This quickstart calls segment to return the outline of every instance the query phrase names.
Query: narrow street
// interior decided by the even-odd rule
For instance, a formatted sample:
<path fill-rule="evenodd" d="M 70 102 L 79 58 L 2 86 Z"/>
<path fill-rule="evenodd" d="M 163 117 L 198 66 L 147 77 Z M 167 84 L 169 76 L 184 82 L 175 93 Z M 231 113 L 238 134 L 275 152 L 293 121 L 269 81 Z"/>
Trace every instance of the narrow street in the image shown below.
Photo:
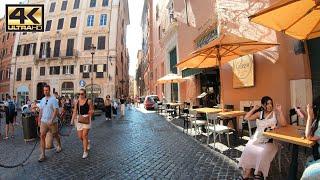
<path fill-rule="evenodd" d="M 62 137 L 63 150 L 60 154 L 56 154 L 54 150 L 47 150 L 48 159 L 42 163 L 37 162 L 39 151 L 38 146 L 24 167 L 9 169 L 0 168 L 0 179 L 106 179 L 233 179 L 239 176 L 241 172 L 236 168 L 236 163 L 224 155 L 214 151 L 202 145 L 197 141 L 182 132 L 158 115 L 149 111 L 145 114 L 146 110 L 127 109 L 126 117 L 122 118 L 118 118 L 112 121 L 105 121 L 103 115 L 96 118 L 89 136 L 91 141 L 91 149 L 89 154 L 89 158 L 85 160 L 81 159 L 82 151 L 80 141 L 76 138 L 75 128 L 69 137 Z M 17 163 L 23 160 L 32 149 L 33 143 L 25 144 L 23 140 L 21 128 L 19 128 L 15 139 L 3 140 L 0 141 L 0 151 L 6 153 L 1 153 L 0 160 L 1 163 Z"/>

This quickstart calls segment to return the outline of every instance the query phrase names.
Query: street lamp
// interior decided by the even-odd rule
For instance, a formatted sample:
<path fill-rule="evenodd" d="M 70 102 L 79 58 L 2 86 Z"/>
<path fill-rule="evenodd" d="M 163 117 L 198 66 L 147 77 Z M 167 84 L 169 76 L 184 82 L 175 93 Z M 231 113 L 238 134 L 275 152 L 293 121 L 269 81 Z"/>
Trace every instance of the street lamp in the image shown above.
<path fill-rule="evenodd" d="M 93 57 L 95 53 L 96 47 L 92 44 L 89 46 L 92 57 L 92 61 L 91 74 L 91 99 L 94 104 L 93 97 L 93 68 L 94 66 L 93 61 Z"/>

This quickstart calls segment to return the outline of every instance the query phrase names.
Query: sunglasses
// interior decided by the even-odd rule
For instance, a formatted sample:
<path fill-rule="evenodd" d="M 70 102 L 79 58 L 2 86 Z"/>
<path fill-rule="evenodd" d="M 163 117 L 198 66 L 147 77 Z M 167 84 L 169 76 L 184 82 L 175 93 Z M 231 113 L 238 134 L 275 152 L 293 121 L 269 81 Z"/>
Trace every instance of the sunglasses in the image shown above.
<path fill-rule="evenodd" d="M 47 99 L 45 105 L 47 105 L 48 101 Z"/>
<path fill-rule="evenodd" d="M 84 93 L 80 93 L 79 95 L 86 95 Z"/>

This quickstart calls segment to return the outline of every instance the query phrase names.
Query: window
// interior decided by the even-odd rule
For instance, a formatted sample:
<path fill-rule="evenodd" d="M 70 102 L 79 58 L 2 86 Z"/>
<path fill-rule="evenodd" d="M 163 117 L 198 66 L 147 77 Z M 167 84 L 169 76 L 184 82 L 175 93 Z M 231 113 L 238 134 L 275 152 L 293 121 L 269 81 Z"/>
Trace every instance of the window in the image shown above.
<path fill-rule="evenodd" d="M 30 67 L 29 66 L 26 70 L 26 80 L 31 80 L 31 78 L 32 68 Z"/>
<path fill-rule="evenodd" d="M 23 52 L 23 56 L 28 56 L 30 53 L 30 44 L 26 44 L 24 45 L 25 47 Z"/>
<path fill-rule="evenodd" d="M 48 20 L 46 23 L 46 27 L 45 31 L 50 31 L 52 22 L 52 20 Z"/>
<path fill-rule="evenodd" d="M 39 57 L 40 58 L 48 58 L 50 57 L 50 53 L 51 49 L 50 46 L 50 42 L 41 42 L 40 46 Z"/>
<path fill-rule="evenodd" d="M 97 49 L 105 49 L 105 38 L 107 37 L 103 36 L 99 36 L 98 39 L 98 45 Z"/>
<path fill-rule="evenodd" d="M 74 5 L 73 9 L 78 9 L 80 4 L 80 0 L 76 0 L 74 1 Z"/>
<path fill-rule="evenodd" d="M 66 10 L 67 6 L 67 1 L 63 1 L 62 3 L 61 10 L 62 11 Z"/>
<path fill-rule="evenodd" d="M 40 76 L 45 76 L 45 67 L 40 67 Z"/>
<path fill-rule="evenodd" d="M 92 37 L 85 37 L 84 46 L 84 50 L 90 50 L 90 46 L 92 43 Z"/>
<path fill-rule="evenodd" d="M 16 52 L 16 56 L 20 56 L 21 50 L 21 45 L 18 45 L 17 48 Z"/>
<path fill-rule="evenodd" d="M 96 5 L 96 0 L 91 0 L 90 3 L 90 7 L 95 7 Z"/>
<path fill-rule="evenodd" d="M 53 57 L 59 57 L 60 55 L 60 48 L 61 40 L 55 40 L 54 51 L 54 53 Z"/>
<path fill-rule="evenodd" d="M 49 68 L 51 69 L 50 70 L 49 74 L 52 75 L 59 75 L 60 73 L 60 66 L 53 66 Z"/>
<path fill-rule="evenodd" d="M 54 12 L 56 3 L 54 2 L 52 2 L 50 6 L 49 12 Z"/>
<path fill-rule="evenodd" d="M 60 18 L 58 22 L 57 30 L 63 29 L 64 18 Z"/>
<path fill-rule="evenodd" d="M 76 26 L 77 21 L 77 17 L 72 17 L 70 23 L 70 28 L 75 28 Z"/>
<path fill-rule="evenodd" d="M 5 79 L 3 77 L 4 71 L 2 70 L 0 70 L 0 80 L 1 80 Z"/>
<path fill-rule="evenodd" d="M 10 69 L 7 69 L 7 73 L 6 76 L 7 74 L 6 78 L 9 79 L 10 79 Z"/>
<path fill-rule="evenodd" d="M 17 74 L 16 81 L 21 81 L 22 72 L 22 68 L 18 68 L 17 70 Z"/>
<path fill-rule="evenodd" d="M 106 26 L 107 22 L 107 15 L 105 14 L 101 14 L 100 19 L 100 26 Z"/>
<path fill-rule="evenodd" d="M 96 72 L 96 78 L 103 78 L 104 77 L 103 74 L 104 76 L 103 72 Z"/>
<path fill-rule="evenodd" d="M 160 19 L 159 18 L 159 7 L 160 6 L 156 5 L 156 20 Z"/>
<path fill-rule="evenodd" d="M 68 74 L 66 75 L 70 74 L 74 74 L 74 65 L 66 65 L 68 66 L 63 66 L 63 74 Z"/>
<path fill-rule="evenodd" d="M 73 56 L 74 41 L 74 39 L 68 39 L 67 42 L 67 49 L 66 56 Z"/>
<path fill-rule="evenodd" d="M 94 22 L 94 15 L 88 15 L 87 22 L 87 26 L 93 26 Z"/>
<path fill-rule="evenodd" d="M 109 0 L 103 0 L 102 2 L 102 6 L 108 6 Z"/>
<path fill-rule="evenodd" d="M 32 46 L 30 54 L 33 55 L 35 54 L 36 48 L 36 43 L 32 43 L 31 46 Z"/>

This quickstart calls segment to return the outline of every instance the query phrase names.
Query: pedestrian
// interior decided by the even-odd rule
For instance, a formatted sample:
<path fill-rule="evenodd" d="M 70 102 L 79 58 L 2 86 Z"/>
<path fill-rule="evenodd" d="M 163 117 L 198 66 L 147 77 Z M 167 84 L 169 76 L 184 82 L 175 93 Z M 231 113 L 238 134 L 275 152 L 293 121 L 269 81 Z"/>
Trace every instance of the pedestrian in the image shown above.
<path fill-rule="evenodd" d="M 278 125 L 281 126 L 286 126 L 286 120 L 282 111 L 281 106 L 277 104 L 274 109 L 273 101 L 270 97 L 264 96 L 261 100 L 261 106 L 255 106 L 251 111 L 247 113 L 244 119 L 251 121 L 256 121 L 257 125 L 257 128 L 254 135 L 252 139 L 249 140 L 244 149 L 240 158 L 238 166 L 243 168 L 243 174 L 240 178 L 244 179 L 249 178 L 253 175 L 255 179 L 262 179 L 268 177 L 268 174 L 271 162 L 275 156 L 277 152 L 278 148 L 273 139 L 268 138 L 263 136 L 263 132 L 273 129 Z M 254 172 L 251 170 L 254 169 Z"/>
<path fill-rule="evenodd" d="M 114 98 L 112 108 L 113 112 L 112 113 L 115 118 L 117 114 L 118 104 L 116 98 L 115 100 Z"/>
<path fill-rule="evenodd" d="M 14 129 L 13 122 L 15 111 L 15 106 L 14 102 L 11 98 L 10 95 L 7 95 L 7 102 L 6 100 L 5 105 L 6 111 L 5 109 L 6 120 L 5 135 L 4 139 L 8 139 L 9 137 L 9 129 L 11 129 L 11 138 L 14 138 Z"/>
<path fill-rule="evenodd" d="M 110 99 L 110 96 L 108 95 L 107 94 L 106 99 L 104 103 L 105 107 L 105 112 L 106 120 L 111 120 L 112 112 L 112 103 Z"/>
<path fill-rule="evenodd" d="M 88 157 L 88 152 L 90 148 L 90 142 L 88 139 L 88 135 L 89 131 L 91 128 L 91 119 L 94 113 L 94 108 L 91 100 L 89 100 L 86 96 L 86 90 L 84 89 L 80 89 L 79 98 L 74 106 L 72 120 L 71 119 L 71 124 L 75 124 L 75 125 L 77 129 L 77 133 L 79 138 L 82 142 L 83 146 L 83 154 L 82 158 L 84 159 Z"/>
<path fill-rule="evenodd" d="M 126 100 L 124 96 L 125 95 L 121 95 L 120 102 L 121 106 L 120 104 L 121 116 L 123 117 L 125 114 L 125 106 Z"/>
<path fill-rule="evenodd" d="M 58 133 L 58 126 L 57 117 L 59 109 L 58 103 L 54 96 L 51 96 L 50 91 L 50 87 L 49 85 L 45 85 L 43 89 L 43 90 L 45 97 L 42 98 L 40 102 L 40 112 L 39 116 L 40 122 L 39 120 L 40 132 L 40 148 L 41 152 L 38 162 L 43 162 L 46 158 L 45 154 L 45 150 L 46 142 L 45 142 L 48 131 L 50 131 L 57 142 L 56 153 L 60 153 L 62 150 L 60 137 Z"/>
<path fill-rule="evenodd" d="M 16 96 L 13 96 L 13 100 L 15 107 L 15 111 L 13 121 L 13 125 L 19 125 L 19 123 L 17 121 L 17 109 L 18 107 L 17 106 L 18 104 Z"/>

